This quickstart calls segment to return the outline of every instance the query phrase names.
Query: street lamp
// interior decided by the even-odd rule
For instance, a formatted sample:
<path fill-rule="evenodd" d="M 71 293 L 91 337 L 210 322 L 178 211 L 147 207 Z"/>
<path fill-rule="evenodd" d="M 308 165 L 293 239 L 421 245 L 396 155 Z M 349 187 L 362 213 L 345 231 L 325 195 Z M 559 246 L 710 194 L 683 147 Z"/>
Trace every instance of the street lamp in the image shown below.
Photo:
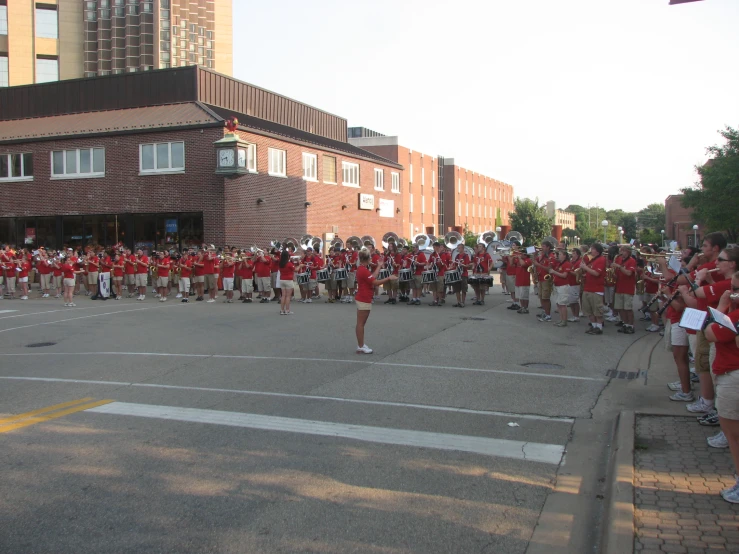
<path fill-rule="evenodd" d="M 619 244 L 623 243 L 623 235 L 624 233 L 623 228 L 622 226 L 618 226 L 619 240 Z"/>
<path fill-rule="evenodd" d="M 662 246 L 664 249 L 665 245 L 665 241 L 664 236 L 665 232 L 666 231 L 662 230 L 660 232 L 661 234 Z"/>
<path fill-rule="evenodd" d="M 499 226 L 498 225 L 495 229 L 497 235 L 497 240 L 500 240 L 500 236 L 499 236 L 502 230 L 503 229 Z"/>
<path fill-rule="evenodd" d="M 697 231 L 699 227 L 697 224 L 695 225 L 693 225 L 694 237 L 694 242 L 693 246 L 697 248 Z"/>
<path fill-rule="evenodd" d="M 604 229 L 604 242 L 603 240 L 604 245 L 605 245 L 607 241 L 606 232 L 607 234 L 607 229 L 609 224 L 608 220 L 603 220 L 601 223 Z"/>
<path fill-rule="evenodd" d="M 575 244 L 577 247 L 579 244 L 579 236 L 574 236 Z"/>

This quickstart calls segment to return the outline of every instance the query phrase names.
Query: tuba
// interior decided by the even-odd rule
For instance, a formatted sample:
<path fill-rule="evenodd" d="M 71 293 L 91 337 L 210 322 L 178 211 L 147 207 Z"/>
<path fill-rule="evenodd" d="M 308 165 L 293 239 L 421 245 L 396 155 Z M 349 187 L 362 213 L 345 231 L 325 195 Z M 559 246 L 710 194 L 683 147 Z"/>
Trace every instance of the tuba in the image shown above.
<path fill-rule="evenodd" d="M 288 237 L 282 241 L 282 245 L 283 249 L 292 249 L 293 252 L 297 252 L 301 247 L 301 243 L 297 239 L 292 237 Z"/>
<path fill-rule="evenodd" d="M 323 240 L 319 237 L 313 237 L 313 238 L 310 244 L 314 251 L 317 252 L 323 252 Z"/>
<path fill-rule="evenodd" d="M 511 242 L 517 242 L 521 247 L 524 243 L 524 239 L 521 233 L 516 231 L 511 231 L 506 235 L 505 240 Z"/>
<path fill-rule="evenodd" d="M 344 248 L 344 244 L 343 240 L 338 237 L 336 237 L 331 241 L 330 245 L 331 247 L 336 248 L 342 249 Z"/>
<path fill-rule="evenodd" d="M 459 232 L 455 231 L 451 231 L 444 236 L 444 240 L 445 244 L 449 249 L 454 250 L 458 247 L 458 245 L 464 242 L 464 238 Z"/>
<path fill-rule="evenodd" d="M 356 236 L 351 236 L 346 239 L 346 243 L 345 243 L 347 247 L 351 247 L 356 250 L 359 250 L 363 245 L 362 239 Z"/>
<path fill-rule="evenodd" d="M 389 232 L 382 236 L 382 243 L 383 247 L 387 250 L 390 245 L 394 245 L 398 248 L 399 236 L 393 232 Z"/>
<path fill-rule="evenodd" d="M 276 240 L 272 240 L 271 242 L 270 240 L 270 247 L 275 249 L 277 250 L 281 250 L 282 248 L 282 244 L 281 242 Z M 251 250 L 254 252 L 254 245 Z"/>
<path fill-rule="evenodd" d="M 375 247 L 376 245 L 375 239 L 371 236 L 367 235 L 361 238 L 361 242 L 364 247 L 367 248 L 371 247 Z"/>
<path fill-rule="evenodd" d="M 425 251 L 431 248 L 433 241 L 431 241 L 429 235 L 425 234 L 418 234 L 413 238 L 413 243 L 418 245 L 420 251 Z"/>
<path fill-rule="evenodd" d="M 313 235 L 307 234 L 301 237 L 300 241 L 300 245 L 301 249 L 306 250 L 308 249 L 306 248 L 312 247 L 312 242 L 314 238 Z"/>
<path fill-rule="evenodd" d="M 497 235 L 493 230 L 489 230 L 480 234 L 477 241 L 478 244 L 482 244 L 487 248 L 493 242 L 497 240 Z"/>

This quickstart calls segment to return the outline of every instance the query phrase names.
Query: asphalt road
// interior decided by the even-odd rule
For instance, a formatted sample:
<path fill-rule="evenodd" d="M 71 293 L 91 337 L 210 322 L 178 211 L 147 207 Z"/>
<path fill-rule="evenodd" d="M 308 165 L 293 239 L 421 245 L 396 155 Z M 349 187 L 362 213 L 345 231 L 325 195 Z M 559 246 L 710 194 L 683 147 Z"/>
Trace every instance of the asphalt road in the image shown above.
<path fill-rule="evenodd" d="M 576 419 L 587 419 L 620 356 L 639 335 L 622 336 L 611 326 L 602 337 L 584 336 L 585 322 L 560 329 L 505 309 L 507 299 L 496 286 L 485 307 L 386 306 L 380 301 L 369 318 L 366 341 L 376 351 L 369 357 L 354 354 L 355 306 L 318 302 L 293 305 L 294 316 L 278 316 L 279 305 L 165 302 L 128 300 L 97 302 L 78 296 L 77 308 L 65 308 L 55 299 L 0 302 L 0 430 L 4 471 L 0 486 L 0 552 L 8 552 L 349 553 L 524 553 L 562 463 Z M 25 418 L 7 419 L 39 410 Z"/>

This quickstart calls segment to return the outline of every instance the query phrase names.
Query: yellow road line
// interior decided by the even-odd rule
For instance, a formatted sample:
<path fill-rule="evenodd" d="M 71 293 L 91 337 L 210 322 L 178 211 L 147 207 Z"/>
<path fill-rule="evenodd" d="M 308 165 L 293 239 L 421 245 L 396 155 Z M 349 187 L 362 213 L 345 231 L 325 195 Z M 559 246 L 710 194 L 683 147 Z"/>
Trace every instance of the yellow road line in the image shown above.
<path fill-rule="evenodd" d="M 0 426 L 10 422 L 28 418 L 34 416 L 45 413 L 51 412 L 72 406 L 74 405 L 92 401 L 93 397 L 88 397 L 43 408 L 9 417 L 0 419 Z"/>
<path fill-rule="evenodd" d="M 15 430 L 24 427 L 62 417 L 73 413 L 82 411 L 99 406 L 113 402 L 110 398 L 105 400 L 97 401 L 75 406 L 70 408 L 52 413 L 47 415 L 32 417 L 19 422 L 0 426 L 0 434 Z"/>

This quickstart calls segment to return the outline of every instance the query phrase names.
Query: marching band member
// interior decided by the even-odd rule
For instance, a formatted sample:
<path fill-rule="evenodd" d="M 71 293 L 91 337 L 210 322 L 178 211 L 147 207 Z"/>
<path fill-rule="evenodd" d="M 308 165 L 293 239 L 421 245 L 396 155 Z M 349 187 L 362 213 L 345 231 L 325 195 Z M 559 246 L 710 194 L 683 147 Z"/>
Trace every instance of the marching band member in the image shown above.
<path fill-rule="evenodd" d="M 552 243 L 546 240 L 541 243 L 541 250 L 539 254 L 534 257 L 533 264 L 537 272 L 540 307 L 544 312 L 536 318 L 540 321 L 545 322 L 551 322 L 551 295 L 553 288 L 553 281 L 550 275 L 548 280 L 549 270 L 553 263 Z"/>
<path fill-rule="evenodd" d="M 136 270 L 135 279 L 139 294 L 137 300 L 142 301 L 146 298 L 145 297 L 149 265 L 149 258 L 143 254 L 143 250 L 138 249 L 136 253 Z"/>
<path fill-rule="evenodd" d="M 302 273 L 306 272 L 309 273 L 309 279 L 307 283 L 300 285 L 301 298 L 298 302 L 305 303 L 312 303 L 311 296 L 317 282 L 316 279 L 316 266 L 319 262 L 317 257 L 315 257 L 312 247 L 308 247 L 299 267 L 299 271 Z"/>
<path fill-rule="evenodd" d="M 196 301 L 204 301 L 205 264 L 205 249 L 200 249 L 197 253 L 192 265 L 193 269 L 192 283 L 195 285 L 196 291 Z"/>
<path fill-rule="evenodd" d="M 419 250 L 419 245 L 414 242 L 410 266 L 413 272 L 412 291 L 412 298 L 408 305 L 420 305 L 420 299 L 423 286 L 422 279 L 422 275 L 427 262 L 426 255 Z"/>
<path fill-rule="evenodd" d="M 516 257 L 516 300 L 520 303 L 520 307 L 516 312 L 520 314 L 528 314 L 531 279 L 531 274 L 528 267 L 532 267 L 532 262 L 528 255 L 524 252 L 520 252 Z"/>
<path fill-rule="evenodd" d="M 208 290 L 209 298 L 206 303 L 215 303 L 218 289 L 218 276 L 216 272 L 216 267 L 217 263 L 216 256 L 216 249 L 211 245 L 207 250 L 203 260 L 204 288 Z"/>
<path fill-rule="evenodd" d="M 465 307 L 466 295 L 468 287 L 468 271 L 473 265 L 464 248 L 464 244 L 460 243 L 457 247 L 457 255 L 453 263 L 456 266 L 455 269 L 461 269 L 461 280 L 452 284 L 454 293 L 456 294 L 457 302 L 454 306 L 462 308 Z"/>
<path fill-rule="evenodd" d="M 242 303 L 253 303 L 253 287 L 254 267 L 253 258 L 248 251 L 245 251 L 238 268 L 241 278 L 241 285 Z"/>
<path fill-rule="evenodd" d="M 257 286 L 258 292 L 259 290 L 260 303 L 266 303 L 270 302 L 270 298 L 269 298 L 271 286 L 270 280 L 271 278 L 271 258 L 268 257 L 264 251 L 259 251 L 255 263 L 255 269 Z"/>
<path fill-rule="evenodd" d="M 96 300 L 98 295 L 98 287 L 99 267 L 100 263 L 99 259 L 92 249 L 89 249 L 85 262 L 87 273 L 87 281 L 88 291 L 91 296 L 91 299 Z"/>
<path fill-rule="evenodd" d="M 584 282 L 583 289 L 582 309 L 584 314 L 589 318 L 591 325 L 585 333 L 595 335 L 602 335 L 603 331 L 603 323 L 605 284 L 606 261 L 603 255 L 603 246 L 598 243 L 594 243 L 590 249 L 591 259 L 587 262 L 581 261 L 580 267 L 583 271 Z"/>
<path fill-rule="evenodd" d="M 99 255 L 100 266 L 98 278 L 98 290 L 97 299 L 103 300 L 107 300 L 111 289 L 111 280 L 110 280 L 113 263 L 111 258 L 107 251 L 103 250 Z"/>
<path fill-rule="evenodd" d="M 285 249 L 281 252 L 279 266 L 281 296 L 280 298 L 281 308 L 280 315 L 294 315 L 290 308 L 291 300 L 293 295 L 294 289 L 295 267 L 291 259 L 291 250 Z"/>
<path fill-rule="evenodd" d="M 354 302 L 354 295 L 356 291 L 356 273 L 358 261 L 358 252 L 350 245 L 347 246 L 347 265 L 348 273 L 346 282 L 346 286 L 348 290 L 345 302 L 350 303 Z"/>
<path fill-rule="evenodd" d="M 402 262 L 402 256 L 398 252 L 395 244 L 389 244 L 388 253 L 385 259 L 385 268 L 389 271 L 390 275 L 395 275 L 397 278 Z M 385 302 L 385 304 L 396 304 L 399 287 L 399 281 L 396 279 L 390 279 L 385 282 L 383 286 L 388 295 L 388 299 Z"/>
<path fill-rule="evenodd" d="M 62 298 L 63 292 L 63 273 L 59 264 L 52 263 L 52 280 L 53 286 L 57 293 L 54 298 Z M 0 270 L 0 284 L 2 280 L 1 277 L 2 272 Z M 0 288 L 0 295 L 2 294 L 1 287 Z M 55 258 L 55 261 L 58 261 L 58 258 Z M 61 256 L 62 252 L 57 255 Z"/>
<path fill-rule="evenodd" d="M 0 251 L 0 300 L 4 299 L 3 283 L 7 283 L 7 277 L 10 273 L 8 269 L 11 259 L 9 252 L 9 245 L 4 245 Z"/>
<path fill-rule="evenodd" d="M 409 294 L 411 290 L 411 281 L 398 281 L 398 288 L 401 302 L 409 302 Z M 406 245 L 401 248 L 400 259 L 400 267 L 404 269 L 410 268 L 412 256 L 411 256 L 409 247 Z"/>
<path fill-rule="evenodd" d="M 75 262 L 77 270 L 81 270 L 81 273 L 76 275 L 75 295 L 79 294 L 82 286 L 84 286 L 85 292 L 85 296 L 89 296 L 88 281 L 87 275 L 88 275 L 86 262 L 87 254 L 85 250 L 78 250 L 75 254 Z"/>
<path fill-rule="evenodd" d="M 191 277 L 193 268 L 190 254 L 186 249 L 183 253 L 178 262 L 179 278 L 179 282 L 178 291 L 179 291 L 182 303 L 188 303 L 189 299 L 191 283 Z"/>
<path fill-rule="evenodd" d="M 270 284 L 274 292 L 274 297 L 270 300 L 275 301 L 280 301 L 280 297 L 282 293 L 281 288 L 281 278 L 278 278 L 280 259 L 281 261 L 281 253 L 275 248 L 271 249 L 270 264 Z"/>
<path fill-rule="evenodd" d="M 78 267 L 76 258 L 72 257 L 70 252 L 68 250 L 68 255 L 62 263 L 57 263 L 63 274 L 63 285 L 64 307 L 75 307 L 76 305 L 73 301 L 73 297 L 76 284 L 75 275 L 81 275 L 84 271 Z"/>
<path fill-rule="evenodd" d="M 128 293 L 127 297 L 132 298 L 134 294 L 136 285 L 136 257 L 128 247 L 124 251 L 124 261 L 125 265 L 124 270 L 124 285 L 126 286 Z"/>
<path fill-rule="evenodd" d="M 39 275 L 41 298 L 49 298 L 49 291 L 51 284 L 52 270 L 52 266 L 45 249 L 42 245 L 38 251 L 38 257 L 36 263 L 36 268 Z"/>
<path fill-rule="evenodd" d="M 619 315 L 614 312 L 615 289 L 616 283 L 616 269 L 612 265 L 619 252 L 619 247 L 616 245 L 607 246 L 607 250 L 604 254 L 606 261 L 606 266 L 604 302 L 606 308 L 604 312 L 604 317 L 605 321 L 611 322 L 617 324 L 622 323 Z"/>
<path fill-rule="evenodd" d="M 442 306 L 445 283 L 445 273 L 451 261 L 450 256 L 441 250 L 441 244 L 434 241 L 433 246 L 434 253 L 430 255 L 429 262 L 424 266 L 428 269 L 436 269 L 437 280 L 429 285 L 432 291 L 434 299 L 430 306 Z"/>
<path fill-rule="evenodd" d="M 615 258 L 611 265 L 616 273 L 616 281 L 614 303 L 615 310 L 619 313 L 622 324 L 618 332 L 626 334 L 635 334 L 634 325 L 633 298 L 636 291 L 636 280 L 637 266 L 636 261 L 631 255 L 631 245 L 622 245 L 619 250 L 620 255 Z"/>
<path fill-rule="evenodd" d="M 385 279 L 376 280 L 377 276 L 384 262 L 382 258 L 373 272 L 369 271 L 370 253 L 364 249 L 358 255 L 359 265 L 357 270 L 356 279 L 359 287 L 355 298 L 357 306 L 357 321 L 355 330 L 357 341 L 357 354 L 370 354 L 374 351 L 364 343 L 364 336 L 365 326 L 369 316 L 372 307 L 373 291 L 375 283 L 382 284 L 388 280 L 394 280 L 398 278 L 393 274 Z"/>
<path fill-rule="evenodd" d="M 659 311 L 659 306 L 657 302 L 652 302 L 653 297 L 658 294 L 659 290 L 660 279 L 658 275 L 655 275 L 653 268 L 650 266 L 645 266 L 644 270 L 641 277 L 645 283 L 645 292 L 643 301 L 648 308 L 648 317 L 651 323 L 646 329 L 649 332 L 660 332 L 658 309 Z M 645 248 L 644 253 L 652 253 L 652 248 Z"/>
<path fill-rule="evenodd" d="M 21 289 L 21 300 L 28 300 L 29 284 L 29 273 L 31 270 L 32 265 L 27 256 L 28 253 L 26 249 L 22 249 L 17 261 L 17 267 L 21 270 L 17 272 L 18 277 L 17 277 L 19 285 Z"/>
<path fill-rule="evenodd" d="M 122 297 L 122 289 L 125 266 L 124 255 L 117 251 L 114 255 L 111 277 L 112 286 L 115 290 L 114 295 L 116 300 L 120 300 Z"/>
<path fill-rule="evenodd" d="M 557 305 L 560 321 L 553 325 L 559 327 L 563 327 L 567 326 L 567 308 L 570 298 L 570 284 L 569 284 L 571 265 L 568 252 L 564 249 L 558 249 L 557 254 L 558 259 L 556 264 L 552 264 L 547 271 L 552 277 L 552 281 L 553 287 L 557 294 Z"/>
<path fill-rule="evenodd" d="M 334 273 L 336 251 L 333 246 L 329 248 L 325 261 L 325 265 L 329 270 L 329 278 L 324 285 L 326 289 L 328 297 L 326 303 L 335 303 L 337 285 Z"/>
<path fill-rule="evenodd" d="M 568 303 L 571 311 L 572 316 L 566 320 L 569 322 L 579 322 L 579 317 L 581 313 L 580 299 L 581 293 L 581 287 L 576 270 L 579 268 L 581 261 L 581 252 L 579 248 L 573 248 L 570 258 L 570 269 L 568 277 L 569 293 Z"/>
<path fill-rule="evenodd" d="M 490 270 L 492 266 L 492 257 L 487 252 L 484 244 L 477 244 L 475 260 L 473 262 L 475 271 L 479 270 L 478 275 L 483 278 L 488 278 L 490 274 Z M 486 293 L 489 288 L 488 284 L 478 280 L 476 292 L 477 294 L 477 299 L 474 304 L 479 305 L 484 305 L 484 300 Z"/>
<path fill-rule="evenodd" d="M 514 251 L 510 251 L 507 255 L 503 257 L 505 262 L 506 268 L 505 273 L 506 287 L 512 298 L 512 305 L 506 309 L 517 310 L 521 308 L 516 297 L 516 280 L 518 263 L 517 262 L 517 257 Z M 519 244 L 513 243 L 512 247 L 516 248 Z"/>
<path fill-rule="evenodd" d="M 381 256 L 374 246 L 369 246 L 370 254 L 370 270 L 374 272 L 374 269 L 380 265 L 380 260 Z M 375 284 L 374 289 L 373 301 L 375 300 L 379 300 L 379 285 Z"/>
<path fill-rule="evenodd" d="M 235 274 L 236 264 L 233 258 L 230 254 L 225 254 L 221 264 L 221 274 L 223 282 L 223 286 L 226 296 L 225 303 L 233 303 L 233 295 Z"/>

